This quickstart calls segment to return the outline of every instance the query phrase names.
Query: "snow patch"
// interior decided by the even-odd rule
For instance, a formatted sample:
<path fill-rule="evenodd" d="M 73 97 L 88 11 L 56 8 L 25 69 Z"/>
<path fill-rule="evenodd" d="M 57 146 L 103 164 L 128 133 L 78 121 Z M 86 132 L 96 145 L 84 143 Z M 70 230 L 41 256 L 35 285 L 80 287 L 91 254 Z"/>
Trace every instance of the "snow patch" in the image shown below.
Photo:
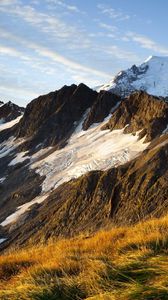
<path fill-rule="evenodd" d="M 79 123 L 74 132 L 73 135 L 78 133 L 82 131 L 82 129 L 83 123 L 86 117 L 89 112 L 90 109 L 87 109 Z M 75 123 L 74 125 L 76 125 Z"/>
<path fill-rule="evenodd" d="M 8 239 L 6 238 L 0 238 L 0 244 L 1 244 Z"/>
<path fill-rule="evenodd" d="M 168 133 L 168 124 L 164 130 L 163 130 L 162 134 L 164 134 Z"/>
<path fill-rule="evenodd" d="M 4 177 L 0 178 L 0 184 L 4 182 L 6 178 L 7 177 Z"/>
<path fill-rule="evenodd" d="M 10 137 L 9 139 L 0 144 L 0 158 L 2 158 L 6 156 L 17 148 L 18 146 L 19 145 L 24 142 L 24 139 L 17 139 L 17 141 L 14 137 Z"/>
<path fill-rule="evenodd" d="M 122 133 L 124 129 L 111 131 L 109 130 L 101 130 L 102 125 L 108 120 L 105 120 L 104 122 L 91 128 L 86 131 L 82 130 L 73 134 L 65 148 L 55 151 L 51 154 L 43 159 L 33 163 L 30 168 L 36 169 L 36 172 L 41 176 L 45 176 L 42 186 L 42 191 L 45 193 L 56 188 L 61 184 L 86 173 L 93 170 L 106 170 L 124 163 L 134 158 L 149 145 L 144 143 L 145 137 L 139 141 L 138 135 L 126 134 Z"/>
<path fill-rule="evenodd" d="M 4 121 L 2 118 L 0 121 L 0 131 L 7 129 L 12 127 L 20 121 L 22 117 L 22 115 L 13 120 L 9 122 L 4 123 Z"/>
<path fill-rule="evenodd" d="M 4 227 L 5 226 L 11 223 L 16 222 L 18 218 L 34 204 L 36 203 L 40 203 L 44 201 L 47 197 L 48 195 L 46 194 L 44 195 L 42 195 L 35 198 L 29 202 L 22 205 L 17 208 L 16 212 L 15 212 L 7 217 L 0 225 Z"/>
<path fill-rule="evenodd" d="M 26 160 L 30 158 L 29 156 L 25 156 L 28 151 L 23 152 L 17 153 L 16 157 L 9 163 L 9 166 L 11 166 L 15 165 L 19 163 L 21 163 Z"/>

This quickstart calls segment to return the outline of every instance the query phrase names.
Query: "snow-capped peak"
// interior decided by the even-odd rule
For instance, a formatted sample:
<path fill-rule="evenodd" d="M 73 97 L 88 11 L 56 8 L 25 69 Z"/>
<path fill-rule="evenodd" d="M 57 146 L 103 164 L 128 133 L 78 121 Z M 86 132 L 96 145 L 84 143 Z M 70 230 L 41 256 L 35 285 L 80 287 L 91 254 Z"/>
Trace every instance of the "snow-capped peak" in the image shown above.
<path fill-rule="evenodd" d="M 148 57 L 145 61 L 145 62 L 154 61 L 152 60 L 158 61 L 156 62 L 163 61 L 161 62 L 168 60 L 168 56 L 158 56 L 152 55 Z"/>
<path fill-rule="evenodd" d="M 146 61 L 139 66 L 133 65 L 131 68 L 124 71 L 120 71 L 109 83 L 104 85 L 99 88 L 99 90 L 106 90 L 111 91 L 124 97 L 137 90 L 141 90 L 145 91 L 150 94 L 157 96 L 168 97 L 168 56 L 150 56 Z"/>

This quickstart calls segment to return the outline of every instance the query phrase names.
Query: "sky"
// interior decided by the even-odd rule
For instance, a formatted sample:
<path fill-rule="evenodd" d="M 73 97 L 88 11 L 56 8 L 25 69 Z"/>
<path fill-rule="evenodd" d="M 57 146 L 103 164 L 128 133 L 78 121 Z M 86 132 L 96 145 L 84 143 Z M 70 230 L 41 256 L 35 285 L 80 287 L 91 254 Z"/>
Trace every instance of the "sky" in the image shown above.
<path fill-rule="evenodd" d="M 140 64 L 151 55 L 168 56 L 168 41 L 167 36 L 168 20 L 167 16 L 168 6 L 168 0 L 46 0 L 0 0 L 0 100 L 5 101 L 12 101 L 24 106 L 33 99 L 38 96 L 60 88 L 64 85 L 83 82 L 91 87 L 106 83 L 114 77 L 119 71 L 130 67 L 134 64 Z"/>

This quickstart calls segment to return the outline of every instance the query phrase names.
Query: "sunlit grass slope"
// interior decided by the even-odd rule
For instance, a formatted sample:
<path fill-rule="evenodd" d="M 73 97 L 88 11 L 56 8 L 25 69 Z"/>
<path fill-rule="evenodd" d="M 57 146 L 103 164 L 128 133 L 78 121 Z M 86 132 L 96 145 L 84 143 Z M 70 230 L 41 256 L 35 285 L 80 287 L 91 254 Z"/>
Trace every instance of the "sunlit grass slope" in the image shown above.
<path fill-rule="evenodd" d="M 0 299 L 23 300 L 60 300 L 71 299 L 75 300 L 79 299 L 96 300 L 132 300 L 136 299 L 155 300 L 164 300 L 168 299 L 168 258 L 167 254 L 168 240 L 168 217 L 152 220 L 130 227 L 115 228 L 109 231 L 105 231 L 99 232 L 91 237 L 87 237 L 81 236 L 73 239 L 56 241 L 51 241 L 46 245 L 33 246 L 27 249 L 12 252 L 0 257 Z"/>

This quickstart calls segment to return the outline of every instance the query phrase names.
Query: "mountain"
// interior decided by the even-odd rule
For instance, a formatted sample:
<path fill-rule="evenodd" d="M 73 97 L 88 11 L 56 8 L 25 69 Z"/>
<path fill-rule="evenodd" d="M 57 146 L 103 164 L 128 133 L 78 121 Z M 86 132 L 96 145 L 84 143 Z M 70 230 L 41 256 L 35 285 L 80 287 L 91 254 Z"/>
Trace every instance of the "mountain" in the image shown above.
<path fill-rule="evenodd" d="M 3 124 L 1 123 L 6 123 L 11 121 L 22 115 L 23 115 L 24 111 L 24 108 L 19 106 L 15 104 L 10 101 L 6 103 L 0 102 L 0 123 Z"/>
<path fill-rule="evenodd" d="M 145 91 L 150 94 L 157 96 L 168 97 L 168 57 L 150 56 L 146 61 L 139 66 L 134 65 L 129 69 L 120 72 L 108 83 L 97 88 L 97 90 L 105 90 L 110 91 L 123 97 L 130 95 L 133 92 L 139 90 Z"/>
<path fill-rule="evenodd" d="M 127 78 L 126 85 L 122 85 L 123 80 L 117 79 L 115 89 L 95 91 L 83 84 L 67 86 L 32 100 L 25 109 L 10 102 L 6 103 L 0 102 L 0 252 L 0 299 L 26 300 L 45 299 L 51 300 L 80 299 L 90 300 L 107 299 L 111 300 L 156 299 L 164 300 L 168 298 L 167 248 L 168 236 L 168 107 L 166 91 L 166 58 L 153 58 L 144 63 L 145 67 L 133 67 L 121 78 Z M 132 85 L 144 81 L 144 89 Z M 154 82 L 153 91 L 148 87 Z M 159 61 L 164 61 L 163 65 L 159 65 Z"/>
<path fill-rule="evenodd" d="M 30 242 L 35 243 L 59 236 L 69 237 L 82 233 L 92 234 L 99 229 L 122 225 L 132 224 L 152 216 L 160 217 L 166 214 L 168 210 L 168 188 L 167 184 L 168 168 L 166 163 L 168 151 L 168 105 L 166 99 L 150 95 L 144 91 L 135 91 L 125 98 L 110 91 L 94 91 L 83 84 L 78 85 L 73 84 L 35 99 L 28 104 L 22 116 L 19 108 L 14 120 L 10 121 L 7 114 L 6 123 L 0 125 L 0 245 L 1 251 L 15 246 L 20 247 Z M 3 115 L 4 111 L 3 105 L 0 109 L 0 115 Z"/>
<path fill-rule="evenodd" d="M 0 141 L 3 141 L 3 132 L 6 132 L 6 129 L 10 128 L 14 128 L 13 127 L 22 117 L 25 109 L 9 101 L 10 102 L 4 103 L 5 102 L 0 102 Z M 7 139 L 11 136 L 9 132 L 9 136 L 7 135 L 4 136 L 4 139 Z M 0 146 L 3 147 L 3 145 Z"/>

